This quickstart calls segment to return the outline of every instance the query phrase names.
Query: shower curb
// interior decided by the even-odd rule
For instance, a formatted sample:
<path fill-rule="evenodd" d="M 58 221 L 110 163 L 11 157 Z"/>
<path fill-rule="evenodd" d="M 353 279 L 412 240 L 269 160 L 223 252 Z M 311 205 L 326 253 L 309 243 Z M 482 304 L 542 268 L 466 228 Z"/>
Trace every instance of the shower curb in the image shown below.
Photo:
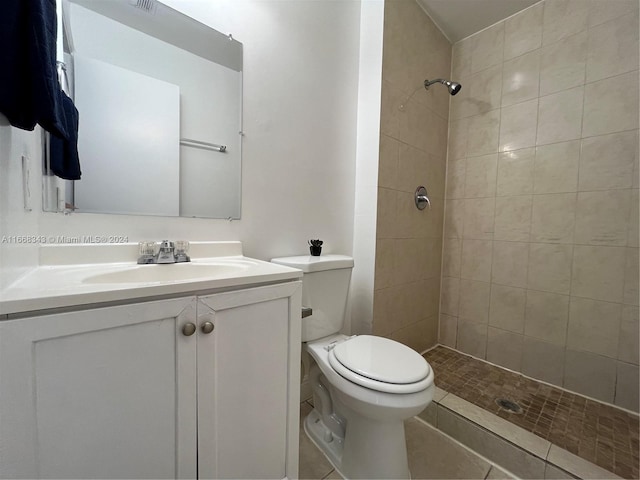
<path fill-rule="evenodd" d="M 521 478 L 550 479 L 618 479 L 622 478 L 582 458 L 577 456 L 526 430 L 453 394 L 436 387 L 436 391 L 432 402 L 418 417 L 500 466 Z"/>

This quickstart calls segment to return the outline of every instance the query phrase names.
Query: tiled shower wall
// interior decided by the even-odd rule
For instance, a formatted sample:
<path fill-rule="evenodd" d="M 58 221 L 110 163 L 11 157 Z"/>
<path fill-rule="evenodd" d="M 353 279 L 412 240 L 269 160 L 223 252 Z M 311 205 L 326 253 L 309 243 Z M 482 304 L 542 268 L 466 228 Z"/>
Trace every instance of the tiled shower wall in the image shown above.
<path fill-rule="evenodd" d="M 413 0 L 386 0 L 384 9 L 384 23 L 380 155 L 379 161 L 373 333 L 400 341 L 419 351 L 423 351 L 437 342 L 446 153 L 449 95 L 441 84 L 427 91 L 423 87 L 424 79 L 446 77 L 451 69 L 451 44 Z M 432 203 L 431 210 L 418 211 L 414 202 L 414 192 L 420 184 L 426 187 Z"/>
<path fill-rule="evenodd" d="M 452 77 L 463 84 L 463 90 L 451 100 L 439 342 L 538 379 L 638 411 L 638 30 L 638 0 L 547 0 L 460 42 L 453 46 Z"/>

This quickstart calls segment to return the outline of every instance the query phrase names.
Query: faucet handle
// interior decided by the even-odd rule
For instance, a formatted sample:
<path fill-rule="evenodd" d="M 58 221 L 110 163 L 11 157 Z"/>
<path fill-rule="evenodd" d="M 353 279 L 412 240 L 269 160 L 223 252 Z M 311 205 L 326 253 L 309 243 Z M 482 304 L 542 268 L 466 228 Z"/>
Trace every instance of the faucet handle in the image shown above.
<path fill-rule="evenodd" d="M 189 252 L 189 242 L 184 240 L 175 240 L 175 250 L 176 262 L 189 262 L 190 258 L 188 254 Z"/>
<path fill-rule="evenodd" d="M 157 253 L 157 246 L 156 242 L 139 242 L 139 255 L 137 263 L 140 264 L 144 264 L 155 263 L 155 257 Z"/>

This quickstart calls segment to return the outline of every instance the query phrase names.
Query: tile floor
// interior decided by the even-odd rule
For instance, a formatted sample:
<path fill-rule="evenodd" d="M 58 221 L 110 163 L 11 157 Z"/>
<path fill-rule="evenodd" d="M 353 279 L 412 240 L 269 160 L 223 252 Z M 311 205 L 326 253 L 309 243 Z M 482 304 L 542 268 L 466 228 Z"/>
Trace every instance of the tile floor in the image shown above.
<path fill-rule="evenodd" d="M 410 471 L 414 480 L 419 479 L 512 479 L 513 477 L 441 432 L 421 421 L 414 418 L 407 421 L 405 425 Z M 301 420 L 300 435 L 300 456 L 299 479 L 338 479 L 342 478 L 310 440 L 304 432 L 301 422 L 313 407 L 308 402 L 302 402 L 300 413 Z"/>
<path fill-rule="evenodd" d="M 533 380 L 445 347 L 438 346 L 423 355 L 435 370 L 435 382 L 437 386 L 503 418 L 539 436 L 564 449 L 624 478 L 639 479 L 639 427 L 638 416 L 606 404 L 591 400 Z M 497 398 L 504 398 L 516 402 L 522 409 L 521 413 L 513 413 L 500 407 L 495 402 Z"/>

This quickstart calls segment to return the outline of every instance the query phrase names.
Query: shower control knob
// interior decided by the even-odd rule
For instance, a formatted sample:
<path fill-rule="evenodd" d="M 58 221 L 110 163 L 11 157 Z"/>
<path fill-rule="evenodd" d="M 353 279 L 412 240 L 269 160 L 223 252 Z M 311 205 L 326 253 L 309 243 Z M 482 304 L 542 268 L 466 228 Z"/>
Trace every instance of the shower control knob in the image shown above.
<path fill-rule="evenodd" d="M 183 335 L 188 336 L 190 336 L 194 334 L 196 330 L 196 325 L 190 322 L 183 325 L 182 330 Z"/>
<path fill-rule="evenodd" d="M 214 331 L 214 326 L 212 322 L 207 321 L 201 325 L 201 331 L 205 334 L 209 334 Z"/>

